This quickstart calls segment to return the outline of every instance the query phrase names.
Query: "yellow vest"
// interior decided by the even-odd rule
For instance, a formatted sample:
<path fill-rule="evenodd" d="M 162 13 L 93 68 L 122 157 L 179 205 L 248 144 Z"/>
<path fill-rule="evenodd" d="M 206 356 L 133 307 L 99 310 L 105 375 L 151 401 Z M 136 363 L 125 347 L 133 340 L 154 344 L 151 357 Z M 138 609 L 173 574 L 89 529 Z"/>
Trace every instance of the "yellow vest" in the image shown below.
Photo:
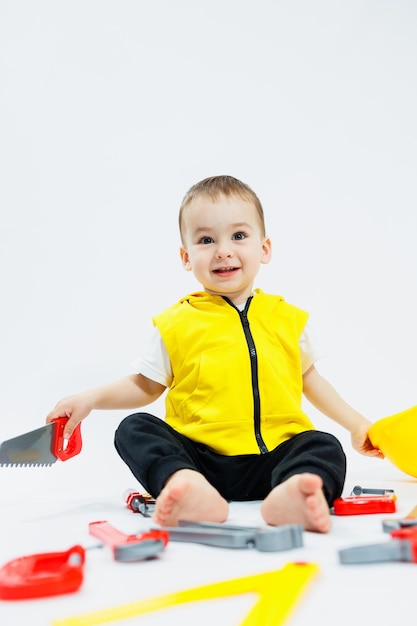
<path fill-rule="evenodd" d="M 203 443 L 222 455 L 260 454 L 271 450 L 297 433 L 315 428 L 301 408 L 302 398 L 302 377 L 299 339 L 308 318 L 307 313 L 284 301 L 281 296 L 269 295 L 257 290 L 246 306 L 245 313 L 241 313 L 225 298 L 201 292 L 192 293 L 153 318 L 153 322 L 158 327 L 169 355 L 173 373 L 173 380 L 166 397 L 166 420 L 172 427 L 192 440 Z"/>

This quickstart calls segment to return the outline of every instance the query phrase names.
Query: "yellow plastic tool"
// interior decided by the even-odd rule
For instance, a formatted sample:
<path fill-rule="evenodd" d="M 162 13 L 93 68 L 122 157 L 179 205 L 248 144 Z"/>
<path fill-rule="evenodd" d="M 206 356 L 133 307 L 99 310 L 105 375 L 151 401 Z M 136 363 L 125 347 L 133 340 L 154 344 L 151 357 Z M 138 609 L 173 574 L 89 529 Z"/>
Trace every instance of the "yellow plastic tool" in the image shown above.
<path fill-rule="evenodd" d="M 288 563 L 280 570 L 219 582 L 152 598 L 70 618 L 54 621 L 52 626 L 94 626 L 145 614 L 154 611 L 186 603 L 204 600 L 216 599 L 227 596 L 251 593 L 256 593 L 259 598 L 239 626 L 281 626 L 293 608 L 307 584 L 314 577 L 318 574 L 319 568 L 317 564 L 302 563 Z"/>
<path fill-rule="evenodd" d="M 381 450 L 385 456 L 399 469 L 405 473 L 417 478 L 417 405 L 406 410 L 388 417 L 383 418 L 374 423 L 371 427 L 368 434 L 373 445 Z"/>

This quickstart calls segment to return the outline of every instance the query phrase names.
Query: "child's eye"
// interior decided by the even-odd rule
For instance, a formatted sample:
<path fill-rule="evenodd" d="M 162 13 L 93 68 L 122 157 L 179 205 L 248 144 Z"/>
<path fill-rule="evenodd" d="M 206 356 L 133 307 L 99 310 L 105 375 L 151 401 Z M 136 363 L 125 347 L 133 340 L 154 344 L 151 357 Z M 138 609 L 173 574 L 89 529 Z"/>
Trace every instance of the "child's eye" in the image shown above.
<path fill-rule="evenodd" d="M 246 237 L 245 233 L 241 232 L 238 232 L 234 234 L 233 237 L 234 240 L 242 240 L 246 238 Z"/>
<path fill-rule="evenodd" d="M 200 239 L 200 243 L 205 244 L 209 244 L 214 242 L 213 238 L 209 236 L 205 236 Z"/>

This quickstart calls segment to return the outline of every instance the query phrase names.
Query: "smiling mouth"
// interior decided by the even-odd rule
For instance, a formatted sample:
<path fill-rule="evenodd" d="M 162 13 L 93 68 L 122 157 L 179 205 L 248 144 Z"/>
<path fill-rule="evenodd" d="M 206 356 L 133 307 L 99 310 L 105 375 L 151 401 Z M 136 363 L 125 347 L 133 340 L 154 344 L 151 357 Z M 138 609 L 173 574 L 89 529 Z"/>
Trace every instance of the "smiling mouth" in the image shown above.
<path fill-rule="evenodd" d="M 224 267 L 213 270 L 213 272 L 216 274 L 229 274 L 234 272 L 240 269 L 241 268 L 235 267 Z"/>

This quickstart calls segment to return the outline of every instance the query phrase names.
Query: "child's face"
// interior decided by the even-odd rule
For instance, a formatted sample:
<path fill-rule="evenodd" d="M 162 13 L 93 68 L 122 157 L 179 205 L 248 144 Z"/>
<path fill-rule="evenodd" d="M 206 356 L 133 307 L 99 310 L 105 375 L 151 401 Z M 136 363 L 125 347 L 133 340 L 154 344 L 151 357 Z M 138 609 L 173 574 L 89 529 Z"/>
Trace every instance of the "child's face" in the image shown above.
<path fill-rule="evenodd" d="M 259 218 L 255 206 L 237 196 L 221 196 L 213 201 L 210 197 L 201 195 L 195 198 L 184 210 L 183 219 L 184 245 L 180 250 L 181 259 L 186 270 L 192 271 L 207 293 L 226 296 L 236 304 L 245 301 L 252 293 L 254 280 L 262 263 L 268 263 L 271 257 L 271 241 L 262 234 Z"/>

